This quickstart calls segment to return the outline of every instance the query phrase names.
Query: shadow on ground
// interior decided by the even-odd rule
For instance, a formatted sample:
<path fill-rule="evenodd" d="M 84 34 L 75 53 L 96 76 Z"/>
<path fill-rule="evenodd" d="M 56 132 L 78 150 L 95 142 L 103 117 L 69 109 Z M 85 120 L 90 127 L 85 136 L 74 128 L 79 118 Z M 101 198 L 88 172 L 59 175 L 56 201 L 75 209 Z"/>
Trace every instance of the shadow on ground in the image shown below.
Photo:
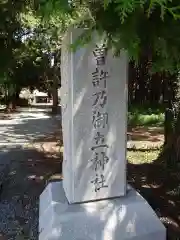
<path fill-rule="evenodd" d="M 166 171 L 160 164 L 156 162 L 149 164 L 128 164 L 128 179 L 129 183 L 137 189 L 148 202 L 150 204 L 167 228 L 168 232 L 168 240 L 180 240 L 180 178 L 179 169 L 171 171 Z"/>
<path fill-rule="evenodd" d="M 1 145 L 7 143 L 24 143 L 30 141 L 30 142 L 34 142 L 43 140 L 48 141 L 52 140 L 54 133 L 59 129 L 61 129 L 61 116 L 59 115 L 55 116 L 51 116 L 46 112 L 35 109 L 32 110 L 32 112 L 30 108 L 30 110 L 24 111 L 17 114 L 13 115 L 13 119 L 0 120 L 0 133 L 1 131 L 0 139 L 0 143 Z M 49 136 L 48 138 L 46 137 Z"/>
<path fill-rule="evenodd" d="M 56 155 L 52 156 L 33 148 L 25 148 L 16 146 L 16 148 L 4 148 L 0 149 L 4 154 L 4 158 L 11 159 L 11 165 L 8 177 L 4 183 L 1 192 L 0 207 L 1 211 L 0 220 L 0 233 L 2 233 L 9 239 L 26 239 L 33 240 L 37 239 L 38 233 L 38 211 L 39 197 L 44 188 L 49 178 L 53 175 L 61 173 L 62 157 L 60 153 Z M 135 187 L 145 198 L 153 208 L 166 226 L 168 230 L 169 240 L 176 240 L 180 239 L 180 187 L 179 183 L 180 177 L 179 173 L 174 171 L 166 172 L 161 166 L 156 163 L 152 164 L 144 164 L 138 165 L 132 164 L 128 164 L 128 177 L 129 183 Z"/>
<path fill-rule="evenodd" d="M 0 122 L 1 136 L 0 141 L 15 143 L 19 141 L 22 144 L 7 147 L 1 145 L 0 152 L 0 163 L 7 159 L 11 161 L 9 173 L 6 180 L 3 184 L 0 197 L 0 233 L 3 233 L 9 239 L 25 239 L 34 240 L 38 238 L 38 211 L 39 197 L 45 186 L 50 176 L 61 173 L 62 157 L 61 153 L 57 152 L 53 154 L 46 149 L 41 149 L 35 148 L 32 144 L 38 144 L 42 142 L 58 142 L 59 145 L 62 145 L 62 137 L 60 120 L 60 116 L 56 117 L 50 117 L 49 113 L 45 114 L 46 109 L 41 111 L 33 107 L 31 110 L 27 109 L 22 115 L 10 122 L 4 127 L 4 122 Z M 128 177 L 129 183 L 139 190 L 156 212 L 168 229 L 169 240 L 180 240 L 180 177 L 178 169 L 168 172 L 164 170 L 162 166 L 155 162 L 150 164 L 128 164 Z M 28 142 L 29 146 L 25 147 L 22 142 Z"/>
<path fill-rule="evenodd" d="M 49 158 L 47 153 L 40 152 L 33 148 L 24 148 L 15 146 L 17 148 L 1 149 L 4 153 L 4 158 L 10 159 L 11 163 L 10 170 L 5 182 L 4 182 L 1 190 L 0 201 L 0 207 L 1 211 L 0 220 L 0 232 L 8 238 L 6 239 L 38 239 L 38 211 L 39 197 L 43 190 L 50 176 L 61 173 L 61 168 L 62 156 L 59 154 L 52 156 L 52 154 Z"/>
<path fill-rule="evenodd" d="M 128 127 L 128 133 L 127 133 L 129 138 L 133 141 L 144 141 L 159 142 L 163 142 L 164 138 L 164 129 L 161 127 L 133 127 Z"/>

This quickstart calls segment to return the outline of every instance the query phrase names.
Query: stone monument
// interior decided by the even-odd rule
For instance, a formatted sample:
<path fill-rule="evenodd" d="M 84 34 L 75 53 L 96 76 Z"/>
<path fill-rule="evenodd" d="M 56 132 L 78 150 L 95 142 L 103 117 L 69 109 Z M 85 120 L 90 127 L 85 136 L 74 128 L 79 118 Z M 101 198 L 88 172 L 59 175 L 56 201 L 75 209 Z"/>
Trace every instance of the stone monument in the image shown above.
<path fill-rule="evenodd" d="M 43 192 L 40 197 L 39 228 L 39 240 L 123 240 L 127 239 L 138 240 L 166 240 L 166 234 L 165 228 L 162 224 L 146 201 L 133 189 L 126 184 L 126 152 L 127 98 L 127 69 L 128 61 L 126 52 L 122 50 L 119 57 L 115 57 L 111 50 L 107 49 L 105 41 L 95 33 L 91 40 L 93 41 L 85 46 L 74 51 L 70 50 L 70 45 L 74 43 L 83 31 L 75 29 L 68 32 L 62 43 L 61 74 L 63 95 L 61 96 L 62 110 L 62 121 L 64 148 L 63 173 L 64 177 L 63 181 L 49 183 Z"/>

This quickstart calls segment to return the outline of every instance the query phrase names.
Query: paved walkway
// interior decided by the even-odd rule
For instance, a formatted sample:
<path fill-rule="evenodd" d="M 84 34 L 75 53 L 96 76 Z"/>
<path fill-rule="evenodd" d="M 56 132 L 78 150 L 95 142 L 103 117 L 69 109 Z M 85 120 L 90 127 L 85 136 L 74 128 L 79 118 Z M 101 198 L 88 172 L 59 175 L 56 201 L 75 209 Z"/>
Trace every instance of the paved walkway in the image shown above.
<path fill-rule="evenodd" d="M 48 154 L 48 149 L 45 153 L 43 149 L 39 149 L 43 138 L 46 143 L 53 141 L 46 136 L 54 136 L 54 132 L 57 130 L 59 123 L 59 119 L 50 117 L 44 109 L 24 109 L 22 112 L 13 114 L 12 118 L 3 120 L 0 120 L 0 167 L 7 163 L 10 167 L 9 174 L 5 182 L 3 183 L 0 195 L 0 237 L 2 235 L 9 240 L 16 240 L 27 239 L 29 240 L 38 239 L 38 208 L 39 196 L 43 190 L 47 179 L 53 174 L 61 171 L 60 166 L 60 159 L 58 155 Z"/>

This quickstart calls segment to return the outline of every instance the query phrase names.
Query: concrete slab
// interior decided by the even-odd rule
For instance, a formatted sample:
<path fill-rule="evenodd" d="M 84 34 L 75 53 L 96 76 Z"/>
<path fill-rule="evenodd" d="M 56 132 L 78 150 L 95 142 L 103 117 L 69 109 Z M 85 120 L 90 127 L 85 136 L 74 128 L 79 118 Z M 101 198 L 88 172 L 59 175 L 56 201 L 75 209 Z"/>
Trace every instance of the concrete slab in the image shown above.
<path fill-rule="evenodd" d="M 69 204 L 66 198 L 62 185 L 62 181 L 58 182 L 53 182 L 48 185 L 40 197 L 39 228 L 39 240 L 128 240 L 166 240 L 166 232 L 165 228 L 152 209 L 147 202 L 143 199 L 141 195 L 131 188 L 125 197 L 116 198 L 112 199 L 83 203 Z"/>

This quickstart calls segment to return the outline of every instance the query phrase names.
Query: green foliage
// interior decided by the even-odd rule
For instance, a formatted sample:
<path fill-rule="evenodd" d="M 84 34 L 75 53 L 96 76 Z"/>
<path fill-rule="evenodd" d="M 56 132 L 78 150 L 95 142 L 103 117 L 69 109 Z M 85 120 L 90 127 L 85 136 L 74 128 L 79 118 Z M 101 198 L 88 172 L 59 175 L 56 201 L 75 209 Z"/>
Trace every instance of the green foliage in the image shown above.
<path fill-rule="evenodd" d="M 177 71 L 179 67 L 180 57 L 179 53 L 180 49 L 180 28 L 178 20 L 180 6 L 177 0 L 172 1 L 168 0 L 120 0 L 78 1 L 72 0 L 68 5 L 68 1 L 64 6 L 64 1 L 58 1 L 50 0 L 46 2 L 45 7 L 41 6 L 41 10 L 47 12 L 44 15 L 46 19 L 50 15 L 54 19 L 57 14 L 62 17 L 67 24 L 65 24 L 65 28 L 71 25 L 86 27 L 91 31 L 95 29 L 101 33 L 105 32 L 107 36 L 109 44 L 114 49 L 116 54 L 119 54 L 121 49 L 123 48 L 127 50 L 130 58 L 130 60 L 135 60 L 137 64 L 142 55 L 147 55 L 149 60 L 149 71 L 154 72 L 167 71 L 172 73 Z M 84 41 L 79 41 L 80 43 L 84 43 Z"/>
<path fill-rule="evenodd" d="M 111 43 L 118 49 L 124 48 L 127 49 L 131 60 L 135 60 L 137 62 L 141 55 L 147 54 L 149 59 L 151 68 L 150 70 L 154 72 L 163 71 L 168 71 L 172 72 L 176 71 L 179 66 L 180 59 L 179 58 L 179 50 L 180 45 L 179 36 L 180 31 L 179 22 L 171 15 L 164 11 L 162 20 L 162 7 L 164 10 L 164 2 L 154 2 L 151 7 L 144 3 L 135 1 L 127 1 L 132 6 L 127 8 L 130 12 L 127 12 L 126 8 L 119 4 L 118 13 L 117 8 L 118 3 L 115 4 L 113 0 L 104 10 L 99 8 L 98 12 L 105 18 L 97 18 L 97 24 L 107 32 L 108 32 L 111 37 Z M 149 16 L 147 13 L 149 10 L 149 9 L 153 10 Z M 121 1 L 120 1 L 121 3 L 126 1 Z"/>
<path fill-rule="evenodd" d="M 131 106 L 129 109 L 128 114 L 128 125 L 131 126 L 154 126 L 152 125 L 159 126 L 163 126 L 164 122 L 164 110 L 159 108 L 154 109 L 149 107 L 150 108 L 140 107 L 135 107 Z"/>
<path fill-rule="evenodd" d="M 13 64 L 14 54 L 13 50 L 19 47 L 19 41 L 18 32 L 20 32 L 20 26 L 18 20 L 18 14 L 21 10 L 23 6 L 23 4 L 19 3 L 18 4 L 14 1 L 9 1 L 5 0 L 0 2 L 0 33 L 1 37 L 0 38 L 0 50 L 1 54 L 0 65 L 0 74 L 1 76 L 5 75 L 8 71 L 12 64 Z M 15 38 L 14 34 L 17 33 Z M 2 76 L 1 80 L 3 80 Z"/>
<path fill-rule="evenodd" d="M 86 44 L 91 38 L 93 30 L 97 30 L 101 34 L 105 34 L 108 42 L 108 45 L 114 49 L 115 54 L 119 54 L 122 48 L 128 51 L 130 60 L 136 61 L 137 65 L 139 61 L 144 55 L 148 60 L 149 72 L 160 72 L 167 71 L 173 73 L 179 69 L 180 61 L 180 33 L 179 16 L 180 6 L 178 0 L 104 0 L 94 1 L 84 0 L 80 1 L 74 0 L 69 1 L 63 0 L 43 0 L 35 1 L 31 0 L 21 1 L 15 1 L 5 0 L 0 2 L 0 23 L 1 33 L 0 48 L 1 52 L 0 69 L 1 82 L 10 82 L 23 85 L 34 84 L 33 77 L 39 75 L 41 79 L 46 79 L 49 75 L 51 71 L 49 62 L 44 59 L 44 53 L 53 54 L 60 52 L 62 36 L 70 26 L 87 28 L 83 34 L 71 48 L 74 50 L 80 45 Z M 27 77 L 30 80 L 26 81 L 26 72 L 30 68 L 32 77 Z M 59 62 L 55 61 L 58 67 Z M 20 81 L 17 78 L 25 79 Z"/>
<path fill-rule="evenodd" d="M 124 22 L 129 15 L 133 13 L 136 9 L 140 7 L 143 8 L 143 6 L 145 2 L 144 0 L 132 0 L 126 1 L 118 0 L 112 1 L 114 0 L 109 1 L 111 0 L 106 0 L 104 1 L 105 3 L 105 9 L 107 9 L 110 3 L 115 3 L 115 10 L 118 14 L 122 23 Z"/>
<path fill-rule="evenodd" d="M 164 18 L 164 17 L 167 12 L 169 13 L 176 19 L 180 18 L 180 11 L 179 13 L 180 7 L 180 6 L 176 4 L 180 4 L 176 1 L 168 0 L 149 0 L 151 1 L 143 0 L 126 0 L 128 1 L 120 0 L 104 0 L 104 4 L 105 10 L 109 5 L 111 3 L 116 3 L 116 9 L 120 17 L 122 22 L 124 22 L 127 17 L 135 11 L 139 7 L 146 10 L 145 13 L 147 13 L 149 17 L 153 12 L 156 8 L 160 8 L 160 16 L 163 20 Z M 176 2 L 175 4 L 174 6 L 174 2 Z"/>
<path fill-rule="evenodd" d="M 129 114 L 128 117 L 129 122 L 128 120 L 128 122 L 130 126 L 153 126 L 151 125 L 159 126 L 163 126 L 164 122 L 164 114 L 162 113 L 158 115 L 156 114 L 147 115 L 135 113 L 133 114 Z"/>
<path fill-rule="evenodd" d="M 0 25 L 1 33 L 0 48 L 1 52 L 0 69 L 0 84 L 6 86 L 10 95 L 12 95 L 14 91 L 18 91 L 23 87 L 31 86 L 32 87 L 42 87 L 47 79 L 52 76 L 52 70 L 50 66 L 49 54 L 56 52 L 60 47 L 63 28 L 64 18 L 60 17 L 56 14 L 56 18 L 49 16 L 49 19 L 45 19 L 42 13 L 40 15 L 40 1 L 35 1 L 29 0 L 23 1 L 7 0 L 5 1 L 1 1 L 0 6 Z"/>

